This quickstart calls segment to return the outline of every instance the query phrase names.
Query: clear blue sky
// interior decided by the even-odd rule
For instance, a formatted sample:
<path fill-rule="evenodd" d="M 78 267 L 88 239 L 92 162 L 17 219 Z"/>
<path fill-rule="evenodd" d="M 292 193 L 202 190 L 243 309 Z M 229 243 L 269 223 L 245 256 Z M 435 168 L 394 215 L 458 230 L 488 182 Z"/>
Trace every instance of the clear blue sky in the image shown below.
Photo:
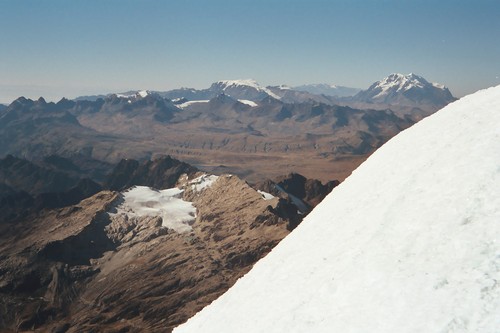
<path fill-rule="evenodd" d="M 166 90 L 183 86 L 203 89 L 219 79 L 253 78 L 263 85 L 319 83 L 328 83 L 363 88 L 393 72 L 408 73 L 412 72 L 448 86 L 454 95 L 459 96 L 500 83 L 500 0 L 414 0 L 338 0 L 211 0 L 134 1 L 125 0 L 0 0 L 0 102 L 9 102 L 20 95 L 35 98 L 41 95 L 51 100 L 87 94 L 115 92 L 136 89 Z"/>

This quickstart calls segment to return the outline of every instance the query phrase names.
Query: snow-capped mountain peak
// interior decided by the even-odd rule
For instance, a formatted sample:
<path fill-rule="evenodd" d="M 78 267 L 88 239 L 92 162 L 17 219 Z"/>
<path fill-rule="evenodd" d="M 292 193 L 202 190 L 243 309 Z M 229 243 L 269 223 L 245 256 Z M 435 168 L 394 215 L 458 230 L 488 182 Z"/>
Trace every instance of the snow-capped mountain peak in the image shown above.
<path fill-rule="evenodd" d="M 226 88 L 233 87 L 252 87 L 256 89 L 260 90 L 263 88 L 253 79 L 241 79 L 239 80 L 222 80 L 215 83 L 215 84 L 219 84 L 226 87 Z"/>
<path fill-rule="evenodd" d="M 137 96 L 138 95 L 144 98 L 145 97 L 151 94 L 151 92 L 147 90 L 141 90 L 137 92 Z"/>
<path fill-rule="evenodd" d="M 269 89 L 261 86 L 255 80 L 251 79 L 240 79 L 238 80 L 223 80 L 213 83 L 210 89 L 216 91 L 224 92 L 225 94 L 237 99 L 251 100 L 255 101 L 260 100 L 268 96 L 272 97 L 279 100 L 281 98 Z"/>
<path fill-rule="evenodd" d="M 412 73 L 406 75 L 394 73 L 387 77 L 382 80 L 377 82 L 377 86 L 382 88 L 383 92 L 384 91 L 395 88 L 397 92 L 398 91 L 405 91 L 415 87 L 419 88 L 423 88 L 430 83 L 422 77 Z"/>
<path fill-rule="evenodd" d="M 359 92 L 354 98 L 355 101 L 373 103 L 395 104 L 416 107 L 424 105 L 429 105 L 441 107 L 455 100 L 448 89 L 441 84 L 429 82 L 421 76 L 411 73 L 406 75 L 397 73 L 394 73 L 381 80 L 374 83 L 366 90 Z"/>
<path fill-rule="evenodd" d="M 126 99 L 133 98 L 144 98 L 154 93 L 149 90 L 138 90 L 136 91 L 130 91 L 122 93 L 119 93 L 115 94 L 117 97 L 122 98 L 128 98 Z"/>

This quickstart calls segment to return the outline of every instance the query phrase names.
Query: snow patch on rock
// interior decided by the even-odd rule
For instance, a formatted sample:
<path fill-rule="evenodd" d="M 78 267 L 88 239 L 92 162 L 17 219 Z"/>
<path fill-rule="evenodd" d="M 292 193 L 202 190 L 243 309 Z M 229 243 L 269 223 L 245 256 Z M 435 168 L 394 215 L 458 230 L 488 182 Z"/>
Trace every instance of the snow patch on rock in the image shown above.
<path fill-rule="evenodd" d="M 193 191 L 199 192 L 211 186 L 219 177 L 220 176 L 204 174 L 190 181 L 189 181 L 188 185 L 190 186 Z"/>
<path fill-rule="evenodd" d="M 255 107 L 259 105 L 256 102 L 248 100 L 245 100 L 239 99 L 238 102 L 248 105 L 252 107 Z"/>
<path fill-rule="evenodd" d="M 192 101 L 188 101 L 180 104 L 178 104 L 175 106 L 179 108 L 184 108 L 194 104 L 201 103 L 207 103 L 210 101 L 208 100 L 196 100 Z"/>
<path fill-rule="evenodd" d="M 276 99 L 280 100 L 281 98 L 270 90 L 270 89 L 260 86 L 255 80 L 251 79 L 242 79 L 238 80 L 222 80 L 215 83 L 223 86 L 223 91 L 225 91 L 229 88 L 234 87 L 250 87 L 258 91 L 261 91 Z"/>
<path fill-rule="evenodd" d="M 123 202 L 118 205 L 115 213 L 110 213 L 110 215 L 124 214 L 129 218 L 135 217 L 152 216 L 160 216 L 162 219 L 162 226 L 172 229 L 180 233 L 192 231 L 191 224 L 195 222 L 196 214 L 196 209 L 191 202 L 183 201 L 182 196 L 183 190 L 176 188 L 161 190 L 155 190 L 146 186 L 135 186 L 122 193 L 123 198 Z"/>
<path fill-rule="evenodd" d="M 271 200 L 275 198 L 276 197 L 271 194 L 264 191 L 258 190 L 257 191 L 260 195 L 261 193 L 262 198 L 265 200 Z"/>

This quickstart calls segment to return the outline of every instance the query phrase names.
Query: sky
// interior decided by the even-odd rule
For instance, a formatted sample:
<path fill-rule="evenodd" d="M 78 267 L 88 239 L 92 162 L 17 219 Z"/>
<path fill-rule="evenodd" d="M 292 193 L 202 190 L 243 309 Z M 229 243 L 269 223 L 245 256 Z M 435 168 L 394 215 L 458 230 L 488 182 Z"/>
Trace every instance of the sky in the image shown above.
<path fill-rule="evenodd" d="M 500 83 L 500 1 L 494 0 L 364 0 L 173 0 L 169 1 L 149 0 L 0 0 L 0 103 L 7 103 L 22 95 L 31 98 L 42 96 L 49 100 L 92 94 L 102 94 L 136 89 L 167 90 L 182 87 L 207 88 L 213 82 L 226 79 L 254 79 L 263 86 L 284 84 L 292 86 L 313 83 L 327 83 L 366 89 L 372 83 L 392 73 L 416 73 L 429 81 L 444 84 L 458 97 Z"/>

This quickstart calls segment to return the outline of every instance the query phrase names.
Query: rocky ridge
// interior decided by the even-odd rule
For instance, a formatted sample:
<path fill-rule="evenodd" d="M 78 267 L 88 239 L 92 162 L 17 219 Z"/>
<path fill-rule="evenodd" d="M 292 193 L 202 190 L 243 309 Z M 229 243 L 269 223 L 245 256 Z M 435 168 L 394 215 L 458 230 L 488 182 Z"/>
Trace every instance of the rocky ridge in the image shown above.
<path fill-rule="evenodd" d="M 183 200 L 191 203 L 197 210 L 189 232 L 180 232 L 164 227 L 160 216 L 116 213 L 116 209 L 126 200 L 122 192 L 102 191 L 80 202 L 60 208 L 45 207 L 8 223 L 0 223 L 0 328 L 5 331 L 54 331 L 63 332 L 106 331 L 110 332 L 139 331 L 164 332 L 184 321 L 225 291 L 259 259 L 266 254 L 302 220 L 291 200 L 269 195 L 265 197 L 236 176 L 227 174 L 212 178 L 212 183 L 203 185 L 197 181 L 204 174 L 188 165 L 168 157 L 153 161 L 124 160 L 115 168 L 105 186 L 120 189 L 135 185 L 164 186 L 176 186 Z M 0 191 L 11 196 L 17 193 L 5 185 Z"/>

